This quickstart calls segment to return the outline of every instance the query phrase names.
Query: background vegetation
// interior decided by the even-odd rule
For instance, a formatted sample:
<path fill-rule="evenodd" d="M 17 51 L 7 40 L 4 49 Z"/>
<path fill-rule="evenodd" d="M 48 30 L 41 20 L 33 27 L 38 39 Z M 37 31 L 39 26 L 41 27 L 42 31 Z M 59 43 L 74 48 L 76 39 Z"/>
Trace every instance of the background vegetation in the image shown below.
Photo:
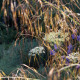
<path fill-rule="evenodd" d="M 75 80 L 79 79 L 80 75 L 80 58 L 79 60 L 80 54 L 80 1 L 78 0 L 3 0 L 1 4 L 0 21 L 0 69 L 4 71 L 5 73 L 10 75 L 13 76 L 13 74 L 19 76 L 35 78 L 38 78 L 44 80 L 44 79 L 55 80 L 69 80 L 67 79 Z M 32 49 L 38 46 L 39 48 L 40 46 L 44 47 L 45 51 L 45 54 L 43 55 L 40 54 L 35 52 L 35 56 L 32 56 L 32 52 L 30 57 L 29 55 L 28 55 L 31 49 Z M 23 64 L 22 67 L 21 68 L 17 68 L 20 67 L 21 65 L 19 64 Z M 13 70 L 15 70 L 11 73 L 9 73 Z M 18 69 L 16 70 L 14 69 L 16 68 Z"/>

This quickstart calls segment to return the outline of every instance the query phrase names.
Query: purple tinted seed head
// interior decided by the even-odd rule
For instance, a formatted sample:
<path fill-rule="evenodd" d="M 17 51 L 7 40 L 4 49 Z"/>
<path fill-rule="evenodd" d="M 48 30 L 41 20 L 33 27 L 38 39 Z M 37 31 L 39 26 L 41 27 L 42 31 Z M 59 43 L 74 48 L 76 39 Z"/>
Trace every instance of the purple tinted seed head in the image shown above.
<path fill-rule="evenodd" d="M 54 49 L 50 51 L 50 55 L 55 55 L 55 53 L 56 53 Z"/>
<path fill-rule="evenodd" d="M 70 60 L 67 58 L 66 59 L 66 60 L 69 64 Z"/>
<path fill-rule="evenodd" d="M 75 34 L 73 34 L 71 35 L 72 39 L 75 39 L 76 38 Z"/>
<path fill-rule="evenodd" d="M 63 63 L 61 60 L 61 65 Z"/>
<path fill-rule="evenodd" d="M 73 33 L 76 33 L 77 31 L 77 29 L 73 29 Z"/>
<path fill-rule="evenodd" d="M 72 50 L 68 49 L 67 54 L 70 55 L 68 54 L 72 52 L 70 51 Z"/>
<path fill-rule="evenodd" d="M 64 56 L 64 55 L 60 57 L 62 58 L 66 57 Z"/>
<path fill-rule="evenodd" d="M 79 69 L 80 67 L 80 65 L 77 65 L 76 68 Z"/>
<path fill-rule="evenodd" d="M 69 65 L 70 60 L 67 58 L 66 59 L 66 63 Z"/>
<path fill-rule="evenodd" d="M 66 57 L 64 55 L 60 57 L 63 59 Z"/>
<path fill-rule="evenodd" d="M 54 45 L 54 49 L 56 49 L 57 51 L 58 48 L 56 44 Z"/>
<path fill-rule="evenodd" d="M 50 51 L 50 55 L 53 55 L 53 53 L 54 52 Z"/>
<path fill-rule="evenodd" d="M 70 45 L 69 43 L 68 50 L 72 50 L 73 47 L 71 43 Z"/>
<path fill-rule="evenodd" d="M 73 47 L 71 43 L 68 47 L 68 49 L 67 54 L 71 53 Z"/>
<path fill-rule="evenodd" d="M 77 39 L 80 43 L 80 35 L 78 36 L 77 34 Z"/>

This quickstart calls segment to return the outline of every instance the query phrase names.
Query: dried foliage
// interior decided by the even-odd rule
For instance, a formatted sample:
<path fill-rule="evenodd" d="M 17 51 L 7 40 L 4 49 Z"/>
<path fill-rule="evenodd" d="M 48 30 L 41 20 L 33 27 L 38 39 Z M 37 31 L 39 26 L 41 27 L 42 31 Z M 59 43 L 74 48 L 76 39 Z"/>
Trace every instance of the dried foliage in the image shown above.
<path fill-rule="evenodd" d="M 76 76 L 80 76 L 80 75 L 77 75 L 78 71 L 80 68 L 75 69 L 73 66 L 79 65 L 79 60 L 75 65 L 72 63 L 69 64 L 69 60 L 65 57 L 72 52 L 79 52 L 80 55 L 80 16 L 74 11 L 75 7 L 77 8 L 80 13 L 80 1 L 78 0 L 3 0 L 2 7 L 2 9 L 1 9 L 4 13 L 4 17 L 5 23 L 6 23 L 9 17 L 8 17 L 9 15 L 7 14 L 11 14 L 10 18 L 11 17 L 13 21 L 13 23 L 17 31 L 17 38 L 15 42 L 15 46 L 16 44 L 16 43 L 20 37 L 31 38 L 31 39 L 35 38 L 41 42 L 40 46 L 41 45 L 44 45 L 47 49 L 46 57 L 47 55 L 48 59 L 47 57 L 45 68 L 46 67 L 46 72 L 50 73 L 49 74 L 45 74 L 50 77 L 49 80 L 53 80 L 51 79 L 57 80 L 61 79 L 64 80 L 73 79 L 77 79 L 78 77 Z M 62 44 L 60 44 L 59 45 L 59 41 L 61 41 L 60 43 L 62 42 Z M 65 68 L 66 65 L 68 69 Z M 71 68 L 73 70 L 70 70 L 70 66 Z M 56 43 L 56 47 L 54 46 Z M 61 57 L 65 56 L 64 57 L 64 58 Z M 48 66 L 49 69 L 47 69 Z M 10 9 L 10 13 L 9 11 Z M 65 75 L 64 73 L 65 71 Z"/>

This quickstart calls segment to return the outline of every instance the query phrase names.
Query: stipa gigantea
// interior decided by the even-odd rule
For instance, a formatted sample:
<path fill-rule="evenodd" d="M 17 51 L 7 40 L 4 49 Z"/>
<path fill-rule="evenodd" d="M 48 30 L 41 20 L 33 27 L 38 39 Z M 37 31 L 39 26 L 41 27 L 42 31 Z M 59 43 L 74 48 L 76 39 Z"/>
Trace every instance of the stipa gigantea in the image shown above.
<path fill-rule="evenodd" d="M 18 31 L 18 27 L 16 19 L 16 11 L 14 11 L 13 14 L 13 19 L 16 30 Z"/>
<path fill-rule="evenodd" d="M 19 11 L 18 9 L 18 15 L 20 18 L 21 13 L 20 9 Z"/>
<path fill-rule="evenodd" d="M 53 23 L 52 11 L 53 11 L 51 7 L 51 14 L 50 19 L 50 23 L 52 27 L 52 31 L 54 26 Z"/>
<path fill-rule="evenodd" d="M 2 5 L 1 11 L 4 10 L 6 2 L 6 0 L 3 0 Z"/>
<path fill-rule="evenodd" d="M 7 0 L 7 4 L 8 6 L 10 1 L 8 0 Z"/>
<path fill-rule="evenodd" d="M 12 0 L 11 1 L 11 8 L 12 14 L 14 11 L 14 6 Z"/>
<path fill-rule="evenodd" d="M 8 10 L 4 9 L 4 17 L 8 16 L 7 15 L 7 11 Z"/>
<path fill-rule="evenodd" d="M 2 77 L 3 76 L 0 72 L 0 80 L 2 80 L 1 76 Z"/>
<path fill-rule="evenodd" d="M 33 6 L 29 5 L 30 3 L 30 1 L 28 0 L 21 1 L 17 0 L 19 5 L 17 9 L 18 10 L 18 14 L 20 18 L 20 26 L 19 24 L 21 31 L 22 35 L 23 34 L 25 30 L 27 35 L 28 31 L 29 32 L 31 36 L 37 36 L 39 40 L 40 39 L 42 41 L 43 45 L 47 47 L 50 50 L 55 47 L 50 48 L 52 47 L 49 44 L 48 42 L 48 44 L 39 37 L 39 33 L 40 34 L 43 32 L 46 36 L 46 33 L 49 33 L 50 31 L 50 27 L 52 27 L 52 31 L 58 32 L 57 31 L 59 30 L 57 29 L 62 29 L 60 30 L 64 31 L 64 35 L 65 33 L 65 32 L 67 29 L 69 33 L 70 31 L 71 30 L 74 34 L 74 30 L 73 32 L 74 29 L 71 29 L 71 25 L 72 27 L 75 26 L 74 28 L 78 25 L 76 24 L 79 23 L 79 19 L 76 17 L 75 16 L 77 15 L 72 14 L 75 12 L 70 11 L 70 8 L 65 6 L 67 5 L 65 4 L 60 2 L 60 0 L 56 1 L 55 2 L 57 2 L 57 4 L 58 8 L 57 9 L 55 5 L 54 5 L 54 1 L 53 2 L 53 3 L 50 3 L 48 0 L 48 2 L 44 0 L 45 1 L 38 0 L 38 1 L 40 5 L 38 5 L 36 1 L 33 1 L 37 4 Z M 13 0 L 10 1 L 12 2 L 9 2 L 10 0 L 8 0 L 7 5 L 9 5 L 9 3 L 10 3 L 11 7 L 10 5 L 12 13 L 13 16 L 14 24 L 17 30 L 18 30 L 17 19 L 17 11 L 14 10 L 15 6 L 13 5 L 15 5 Z M 6 1 L 3 0 L 3 4 L 2 9 L 4 9 L 4 16 L 7 16 L 7 8 L 6 10 L 5 5 Z M 59 63 L 58 67 L 57 68 L 61 67 L 60 64 L 59 60 L 57 59 L 56 58 L 57 64 Z M 65 48 L 61 49 L 64 51 L 61 51 L 66 53 L 67 56 L 67 48 L 65 50 Z M 43 18 L 42 21 L 41 25 L 39 19 L 39 18 Z M 53 12 L 55 12 L 55 16 L 53 18 Z M 24 27 L 24 25 L 27 25 L 27 28 Z M 64 16 L 62 17 L 61 18 L 61 13 Z M 71 19 L 70 21 L 70 14 L 72 18 Z M 59 56 L 56 55 L 57 56 L 52 58 L 55 58 Z M 63 61 L 63 64 L 65 64 L 65 61 Z M 59 53 L 57 54 L 63 54 L 61 53 L 57 52 Z M 50 63 L 50 61 L 48 65 L 52 64 Z M 67 43 L 66 42 L 66 47 L 67 47 Z M 58 40 L 56 43 L 58 44 Z M 77 22 L 74 21 L 77 20 Z M 45 6 L 47 7 L 42 7 Z M 71 37 L 71 32 L 70 35 Z M 70 42 L 68 39 L 67 40 Z M 25 5 L 24 3 L 25 1 Z M 61 9 L 63 8 L 63 10 Z M 39 12 L 40 10 L 40 14 Z M 58 27 L 62 27 L 60 28 Z M 47 38 L 49 38 L 48 36 Z M 24 5 L 26 6 L 23 6 Z M 62 8 L 61 7 L 62 5 Z M 43 8 L 40 8 L 41 7 Z M 74 24 L 76 25 L 73 25 Z M 78 35 L 78 32 L 77 33 Z M 35 59 L 36 61 L 36 58 Z"/>
<path fill-rule="evenodd" d="M 43 4 L 41 0 L 38 0 L 39 4 L 40 2 L 41 8 Z"/>

